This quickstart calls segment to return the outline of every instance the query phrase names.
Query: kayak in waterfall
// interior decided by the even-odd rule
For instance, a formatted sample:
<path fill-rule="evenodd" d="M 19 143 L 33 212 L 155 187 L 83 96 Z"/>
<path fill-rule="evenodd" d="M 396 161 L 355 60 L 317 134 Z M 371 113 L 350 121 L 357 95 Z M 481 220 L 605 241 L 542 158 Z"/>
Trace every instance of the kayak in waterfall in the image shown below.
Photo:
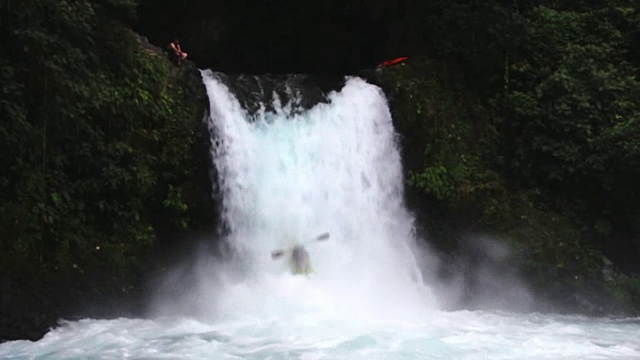
<path fill-rule="evenodd" d="M 310 275 L 313 271 L 309 254 L 307 250 L 305 249 L 304 244 L 297 244 L 285 250 L 279 250 L 271 252 L 272 259 L 277 259 L 285 255 L 288 259 L 289 269 L 293 275 Z M 329 238 L 329 233 L 324 233 L 306 243 L 325 240 Z"/>

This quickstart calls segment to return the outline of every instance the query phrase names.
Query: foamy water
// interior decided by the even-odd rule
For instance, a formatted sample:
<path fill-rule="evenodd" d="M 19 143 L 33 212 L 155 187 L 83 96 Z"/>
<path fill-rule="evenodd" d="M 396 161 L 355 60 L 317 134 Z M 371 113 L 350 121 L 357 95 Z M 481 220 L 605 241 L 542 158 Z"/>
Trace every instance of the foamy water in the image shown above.
<path fill-rule="evenodd" d="M 469 311 L 449 312 L 440 310 L 451 297 L 441 293 L 444 287 L 433 283 L 428 271 L 436 260 L 416 244 L 412 216 L 404 206 L 401 162 L 387 102 L 380 89 L 358 78 L 349 79 L 341 91 L 330 94 L 330 102 L 301 113 L 289 111 L 292 105 L 274 103 L 275 112 L 262 111 L 251 117 L 213 72 L 202 72 L 211 103 L 212 152 L 223 199 L 223 219 L 230 233 L 222 240 L 228 243 L 234 254 L 223 263 L 200 253 L 194 267 L 169 277 L 153 303 L 151 319 L 85 320 L 65 323 L 37 342 L 17 341 L 0 345 L 0 358 L 73 359 L 77 358 L 220 359 L 640 359 L 640 319 L 619 320 L 551 315 Z M 292 276 L 284 260 L 270 258 L 270 252 L 313 239 L 323 232 L 330 232 L 329 240 L 307 244 L 315 273 L 308 276 Z"/>
<path fill-rule="evenodd" d="M 247 317 L 239 320 L 208 323 L 192 319 L 171 318 L 152 320 L 130 319 L 106 320 L 85 320 L 68 323 L 49 333 L 40 342 L 17 341 L 0 345 L 0 358 L 17 359 L 246 359 L 635 359 L 640 358 L 640 319 L 613 320 L 537 314 L 521 315 L 465 311 L 459 312 L 438 312 L 427 318 L 416 318 L 410 322 L 363 320 L 355 322 L 329 317 L 322 312 L 294 313 L 287 317 Z"/>

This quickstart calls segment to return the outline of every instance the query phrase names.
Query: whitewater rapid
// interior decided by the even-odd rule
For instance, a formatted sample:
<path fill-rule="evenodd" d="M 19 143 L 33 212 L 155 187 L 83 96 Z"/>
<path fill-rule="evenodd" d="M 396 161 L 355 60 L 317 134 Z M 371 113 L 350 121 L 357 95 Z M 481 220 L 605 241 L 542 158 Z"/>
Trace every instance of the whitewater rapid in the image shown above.
<path fill-rule="evenodd" d="M 271 104 L 263 104 L 258 112 L 248 113 L 217 73 L 202 71 L 210 102 L 208 122 L 212 143 L 211 154 L 222 200 L 223 239 L 229 251 L 224 262 L 207 253 L 194 254 L 193 264 L 172 272 L 151 303 L 148 319 L 83 320 L 63 323 L 38 342 L 18 341 L 0 344 L 0 358 L 31 359 L 131 358 L 138 359 L 624 359 L 640 358 L 640 319 L 616 319 L 479 311 L 443 311 L 447 299 L 429 277 L 433 259 L 420 245 L 414 231 L 413 218 L 404 205 L 402 169 L 397 140 L 385 96 L 379 88 L 357 77 L 347 79 L 343 88 L 328 95 L 328 101 L 305 111 L 297 107 L 296 95 L 284 103 L 274 94 Z M 315 271 L 309 277 L 290 275 L 285 261 L 271 259 L 270 252 L 312 239 L 327 231 L 330 239 L 306 245 Z"/>
<path fill-rule="evenodd" d="M 381 359 L 549 359 L 593 360 L 608 359 L 630 360 L 640 358 L 640 318 L 618 320 L 569 316 L 458 311 L 460 312 L 443 312 L 430 318 L 416 318 L 413 323 L 366 321 L 353 322 L 297 315 L 236 321 L 205 322 L 190 318 L 184 318 L 93 320 L 89 319 L 67 323 L 49 333 L 39 342 L 19 341 L 0 344 L 0 358 L 5 359 L 368 359 L 376 360 Z"/>

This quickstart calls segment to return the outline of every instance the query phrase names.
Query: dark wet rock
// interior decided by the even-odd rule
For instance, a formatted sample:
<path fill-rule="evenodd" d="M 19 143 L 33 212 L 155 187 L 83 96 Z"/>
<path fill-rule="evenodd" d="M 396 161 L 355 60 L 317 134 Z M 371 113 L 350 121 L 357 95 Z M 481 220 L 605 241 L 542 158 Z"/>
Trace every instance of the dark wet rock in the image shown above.
<path fill-rule="evenodd" d="M 216 73 L 215 75 L 222 81 L 236 97 L 244 109 L 252 116 L 260 111 L 273 112 L 276 104 L 289 108 L 292 116 L 308 110 L 318 104 L 328 102 L 328 94 L 333 91 L 338 91 L 344 86 L 345 78 L 340 76 L 323 77 L 303 74 L 275 74 L 253 75 Z M 264 104 L 265 109 L 261 109 L 260 104 Z"/>

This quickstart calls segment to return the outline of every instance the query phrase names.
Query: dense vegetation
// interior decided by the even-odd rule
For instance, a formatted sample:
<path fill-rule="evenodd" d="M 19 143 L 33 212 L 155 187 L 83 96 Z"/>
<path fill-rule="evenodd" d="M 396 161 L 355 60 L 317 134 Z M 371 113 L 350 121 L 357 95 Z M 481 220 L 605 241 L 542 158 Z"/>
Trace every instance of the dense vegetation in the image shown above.
<path fill-rule="evenodd" d="M 187 72 L 177 72 L 159 51 L 144 45 L 144 40 L 130 31 L 128 23 L 135 18 L 135 1 L 78 1 L 35 0 L 3 3 L 2 36 L 6 45 L 0 54 L 1 73 L 0 174 L 0 276 L 3 285 L 2 336 L 30 322 L 15 316 L 47 317 L 48 323 L 94 296 L 109 302 L 138 283 L 142 254 L 165 232 L 193 226 L 194 212 L 207 196 L 209 186 L 194 174 L 194 169 L 207 167 L 197 156 L 196 136 L 202 115 L 203 104 L 183 89 Z"/>
<path fill-rule="evenodd" d="M 637 260 L 640 253 L 640 209 L 638 202 L 640 159 L 638 136 L 640 129 L 640 92 L 638 52 L 637 48 L 640 32 L 640 7 L 636 1 L 546 2 L 541 3 L 517 2 L 432 1 L 419 4 L 408 16 L 426 16 L 427 22 L 421 29 L 428 43 L 419 43 L 431 50 L 431 56 L 463 67 L 413 63 L 410 69 L 400 69 L 376 78 L 383 84 L 391 84 L 400 131 L 408 135 L 404 140 L 409 170 L 409 182 L 422 198 L 418 203 L 433 202 L 438 208 L 468 219 L 468 226 L 481 231 L 491 230 L 514 239 L 535 278 L 548 287 L 550 278 L 560 287 L 578 288 L 597 287 L 637 305 L 640 298 L 640 279 L 623 275 L 603 276 L 603 254 L 614 260 L 618 268 L 631 273 L 640 271 Z M 463 73 L 466 79 L 454 79 Z"/>
<path fill-rule="evenodd" d="M 448 5 L 433 13 L 446 20 L 446 27 L 434 30 L 434 48 L 441 49 L 441 54 L 462 57 L 470 75 L 475 77 L 469 84 L 482 84 L 482 90 L 502 119 L 498 127 L 501 136 L 500 165 L 510 181 L 524 187 L 537 187 L 549 191 L 550 198 L 557 199 L 570 209 L 587 216 L 605 247 L 614 243 L 637 255 L 639 250 L 631 245 L 631 240 L 638 237 L 639 216 L 637 179 L 640 171 L 640 155 L 638 146 L 640 85 L 637 78 L 640 69 L 637 54 L 640 26 L 639 4 L 633 1 L 602 1 L 558 2 L 552 1 L 547 4 L 534 6 L 525 2 L 501 5 L 487 1 L 475 8 L 490 25 L 452 15 L 470 13 L 474 6 Z M 465 46 L 465 42 L 446 39 L 453 36 L 465 38 L 481 37 L 486 39 Z M 467 25 L 467 31 L 453 35 L 463 25 Z M 635 261 L 628 259 L 627 266 L 637 266 Z M 614 239 L 614 232 L 626 239 Z"/>
<path fill-rule="evenodd" d="M 404 134 L 405 154 L 415 207 L 431 207 L 429 215 L 446 211 L 466 220 L 466 225 L 477 231 L 489 231 L 513 239 L 533 278 L 543 286 L 612 294 L 637 306 L 640 296 L 638 257 L 640 253 L 640 212 L 637 179 L 640 174 L 639 117 L 640 93 L 638 51 L 640 28 L 640 6 L 634 1 L 529 2 L 471 1 L 432 1 L 410 4 L 415 10 L 407 13 L 403 26 L 422 23 L 406 32 L 413 37 L 409 39 L 436 63 L 417 60 L 406 67 L 373 77 L 387 86 L 392 96 L 398 129 Z M 631 276 L 621 274 L 611 275 L 603 254 L 614 261 L 618 269 Z M 436 230 L 442 223 L 427 220 L 429 226 Z M 438 245 L 444 248 L 457 246 L 444 241 Z M 572 292 L 559 291 L 558 298 Z"/>
<path fill-rule="evenodd" d="M 0 5 L 0 116 L 0 249 L 3 331 L 17 333 L 11 315 L 32 313 L 36 307 L 48 308 L 56 318 L 66 301 L 123 292 L 139 282 L 140 258 L 167 234 L 208 225 L 210 211 L 206 156 L 201 156 L 205 141 L 197 137 L 204 103 L 191 89 L 199 89 L 192 64 L 178 69 L 133 30 L 163 47 L 173 35 L 181 37 L 186 51 L 199 66 L 234 72 L 276 72 L 353 73 L 400 54 L 412 56 L 406 65 L 367 75 L 384 86 L 392 98 L 396 125 L 401 134 L 412 206 L 451 214 L 476 230 L 497 232 L 512 238 L 535 278 L 548 279 L 551 273 L 562 287 L 580 285 L 583 279 L 602 279 L 603 253 L 622 271 L 609 276 L 611 292 L 640 305 L 640 280 L 632 274 L 640 271 L 640 207 L 638 203 L 640 161 L 640 3 L 634 0 L 530 1 L 428 0 L 324 1 L 319 3 L 175 0 L 1 0 Z M 49 294 L 62 287 L 58 298 Z M 451 251 L 446 241 L 439 245 Z"/>

